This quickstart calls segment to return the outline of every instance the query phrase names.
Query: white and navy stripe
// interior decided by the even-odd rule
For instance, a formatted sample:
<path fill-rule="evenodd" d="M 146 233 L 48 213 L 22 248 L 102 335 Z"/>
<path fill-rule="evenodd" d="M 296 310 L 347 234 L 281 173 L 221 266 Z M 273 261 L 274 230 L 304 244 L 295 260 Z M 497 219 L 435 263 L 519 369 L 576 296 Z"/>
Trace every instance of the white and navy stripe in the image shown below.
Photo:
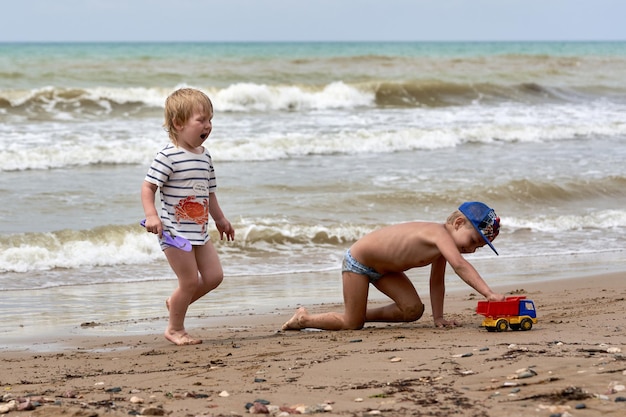
<path fill-rule="evenodd" d="M 192 244 L 199 245 L 206 243 L 209 239 L 207 227 L 208 220 L 208 208 L 209 194 L 215 192 L 217 188 L 215 174 L 211 156 L 206 148 L 202 154 L 192 153 L 182 148 L 178 148 L 169 143 L 165 148 L 158 152 L 146 176 L 145 180 L 159 187 L 161 203 L 161 219 L 165 230 L 170 232 L 176 236 L 181 236 L 191 241 Z M 176 218 L 176 206 L 189 197 L 195 197 L 194 202 L 206 206 L 207 214 L 207 220 L 201 224 L 189 219 Z"/>

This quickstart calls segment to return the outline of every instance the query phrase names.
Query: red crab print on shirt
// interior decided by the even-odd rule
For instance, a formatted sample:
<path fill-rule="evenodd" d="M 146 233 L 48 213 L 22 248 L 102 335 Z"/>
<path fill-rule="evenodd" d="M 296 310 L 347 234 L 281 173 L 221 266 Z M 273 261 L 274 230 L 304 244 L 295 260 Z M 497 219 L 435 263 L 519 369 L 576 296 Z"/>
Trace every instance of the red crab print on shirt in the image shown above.
<path fill-rule="evenodd" d="M 192 221 L 197 224 L 202 225 L 202 233 L 206 232 L 206 225 L 208 221 L 209 211 L 209 202 L 207 198 L 200 201 L 202 202 L 196 201 L 196 196 L 189 196 L 184 199 L 181 199 L 175 207 L 175 217 L 178 224 L 180 224 L 180 219 Z"/>

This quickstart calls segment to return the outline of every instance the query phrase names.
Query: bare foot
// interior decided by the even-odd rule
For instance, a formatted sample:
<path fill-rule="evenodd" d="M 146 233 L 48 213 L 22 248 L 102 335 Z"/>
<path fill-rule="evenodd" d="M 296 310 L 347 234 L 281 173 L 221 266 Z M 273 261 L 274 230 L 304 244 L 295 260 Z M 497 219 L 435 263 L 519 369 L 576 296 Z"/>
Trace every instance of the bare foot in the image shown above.
<path fill-rule="evenodd" d="M 282 326 L 282 330 L 300 330 L 305 327 L 301 323 L 302 318 L 308 314 L 307 310 L 303 307 L 299 307 L 294 315 Z"/>
<path fill-rule="evenodd" d="M 166 339 L 175 344 L 181 346 L 201 344 L 203 340 L 192 338 L 189 334 L 185 332 L 179 333 L 175 333 L 171 334 L 166 331 L 164 335 Z"/>

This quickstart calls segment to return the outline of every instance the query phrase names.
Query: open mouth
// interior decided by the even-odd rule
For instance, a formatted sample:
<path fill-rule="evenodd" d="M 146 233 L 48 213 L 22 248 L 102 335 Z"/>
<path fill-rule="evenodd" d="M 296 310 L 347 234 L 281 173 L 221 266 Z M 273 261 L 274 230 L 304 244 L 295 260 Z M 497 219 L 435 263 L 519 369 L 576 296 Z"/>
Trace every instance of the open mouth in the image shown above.
<path fill-rule="evenodd" d="M 199 136 L 204 140 L 208 137 L 208 133 L 204 133 Z"/>

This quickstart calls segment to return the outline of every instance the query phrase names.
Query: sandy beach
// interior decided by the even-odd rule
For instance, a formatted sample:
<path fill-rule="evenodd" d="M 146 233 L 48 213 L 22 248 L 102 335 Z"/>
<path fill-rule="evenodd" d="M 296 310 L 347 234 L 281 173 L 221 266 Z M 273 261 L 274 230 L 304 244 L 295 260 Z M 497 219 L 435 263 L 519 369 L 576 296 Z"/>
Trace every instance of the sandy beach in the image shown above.
<path fill-rule="evenodd" d="M 254 314 L 226 317 L 221 325 L 193 329 L 205 342 L 200 345 L 179 348 L 167 342 L 161 335 L 80 337 L 60 335 L 52 340 L 36 340 L 39 349 L 24 348 L 1 351 L 0 386 L 3 394 L 0 412 L 17 416 L 116 416 L 139 415 L 198 416 L 236 416 L 254 412 L 281 415 L 304 413 L 345 416 L 626 416 L 626 284 L 624 272 L 497 289 L 508 294 L 523 294 L 537 303 L 538 323 L 529 331 L 487 332 L 481 325 L 482 317 L 474 312 L 480 297 L 465 288 L 447 295 L 446 314 L 462 323 L 459 328 L 443 329 L 434 328 L 429 310 L 420 321 L 409 324 L 375 324 L 358 331 L 326 332 L 308 330 L 283 332 L 278 329 L 293 313 L 292 308 L 263 315 Z M 342 308 L 336 305 L 305 306 L 315 312 Z M 42 352 L 41 345 L 65 346 Z"/>

